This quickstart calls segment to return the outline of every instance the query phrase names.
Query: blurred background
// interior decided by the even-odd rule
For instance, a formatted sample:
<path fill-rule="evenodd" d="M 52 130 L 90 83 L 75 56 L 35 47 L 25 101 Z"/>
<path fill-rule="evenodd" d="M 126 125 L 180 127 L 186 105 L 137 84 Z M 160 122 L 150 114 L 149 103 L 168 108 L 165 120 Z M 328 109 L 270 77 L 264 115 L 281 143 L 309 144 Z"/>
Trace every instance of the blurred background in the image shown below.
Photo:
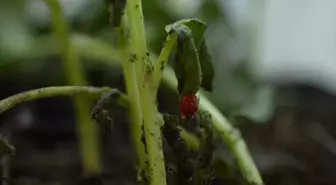
<path fill-rule="evenodd" d="M 215 66 L 214 90 L 205 94 L 242 132 L 255 161 L 267 185 L 327 185 L 336 184 L 336 129 L 334 125 L 336 105 L 336 65 L 334 61 L 336 48 L 336 28 L 333 23 L 336 18 L 336 1 L 328 0 L 184 0 L 146 0 L 143 4 L 148 45 L 153 56 L 158 54 L 166 36 L 164 26 L 180 19 L 192 17 L 202 19 L 208 23 L 206 38 Z M 128 131 L 128 118 L 124 109 L 117 107 L 113 110 L 115 124 L 111 132 L 103 132 L 92 123 L 86 124 L 77 123 L 85 120 L 76 117 L 80 111 L 76 110 L 71 99 L 57 97 L 24 103 L 0 115 L 0 133 L 16 147 L 16 156 L 2 158 L 1 176 L 9 177 L 19 185 L 38 184 L 135 184 L 135 171 L 131 169 L 134 152 L 130 146 Z M 0 0 L 0 95 L 2 99 L 16 93 L 41 87 L 65 85 L 69 84 L 69 72 L 65 72 L 58 47 L 59 40 L 53 35 L 50 13 L 43 0 Z M 72 43 L 75 47 L 87 85 L 117 87 L 124 91 L 122 72 L 115 48 L 115 36 L 109 23 L 109 15 L 103 0 L 60 0 L 62 7 L 70 28 Z M 178 113 L 178 96 L 169 88 L 163 85 L 159 92 L 159 108 L 161 112 Z M 233 162 L 224 146 L 222 153 L 225 160 Z M 12 184 L 8 180 L 1 184 Z M 235 184 L 229 181 L 223 184 Z"/>

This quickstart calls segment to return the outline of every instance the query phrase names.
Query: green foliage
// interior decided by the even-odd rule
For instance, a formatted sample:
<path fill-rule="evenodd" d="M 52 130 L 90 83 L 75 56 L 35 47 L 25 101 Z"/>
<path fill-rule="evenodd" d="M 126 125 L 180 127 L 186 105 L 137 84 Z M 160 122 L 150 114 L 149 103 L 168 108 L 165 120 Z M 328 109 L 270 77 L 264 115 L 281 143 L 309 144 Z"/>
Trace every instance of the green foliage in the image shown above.
<path fill-rule="evenodd" d="M 176 22 L 170 25 L 166 26 L 165 30 L 169 33 L 174 32 L 178 33 L 178 41 L 174 59 L 173 65 L 178 82 L 178 90 L 180 94 L 195 94 L 199 89 L 201 87 L 208 91 L 212 91 L 212 83 L 214 76 L 214 68 L 210 54 L 208 52 L 207 45 L 204 36 L 205 31 L 207 26 L 205 22 L 197 19 L 185 19 Z"/>
<path fill-rule="evenodd" d="M 199 51 L 199 59 L 202 71 L 202 81 L 201 86 L 206 90 L 211 92 L 213 88 L 212 84 L 214 77 L 214 66 L 213 64 L 211 55 L 209 54 L 207 45 L 205 39 L 203 39 Z"/>
<path fill-rule="evenodd" d="M 187 27 L 183 25 L 180 25 L 172 29 L 177 33 L 178 37 L 177 46 L 177 50 L 174 59 L 173 65 L 176 77 L 178 81 L 178 90 L 181 95 L 192 94 L 196 94 L 201 84 L 202 80 L 202 73 L 200 64 L 197 51 L 192 35 L 191 30 Z"/>
<path fill-rule="evenodd" d="M 188 27 L 191 31 L 192 32 L 192 36 L 194 40 L 197 49 L 198 51 L 200 47 L 202 42 L 207 25 L 206 23 L 200 20 L 196 19 L 185 19 L 178 21 L 166 26 L 165 29 L 168 33 L 174 30 L 183 25 Z"/>

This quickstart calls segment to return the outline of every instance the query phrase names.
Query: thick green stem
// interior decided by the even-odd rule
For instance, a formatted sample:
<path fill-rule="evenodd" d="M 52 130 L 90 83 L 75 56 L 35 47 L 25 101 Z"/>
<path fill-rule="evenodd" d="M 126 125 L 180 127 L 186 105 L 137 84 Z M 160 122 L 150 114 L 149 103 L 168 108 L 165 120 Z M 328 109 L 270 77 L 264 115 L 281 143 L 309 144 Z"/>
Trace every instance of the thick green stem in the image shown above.
<path fill-rule="evenodd" d="M 93 175 L 101 173 L 102 169 L 101 152 L 100 143 L 98 135 L 98 129 L 96 124 L 93 124 L 88 113 L 90 107 L 89 103 L 83 97 L 77 96 L 73 98 L 77 117 L 77 132 L 79 139 L 84 171 L 85 175 Z M 78 60 L 74 47 L 71 45 L 68 31 L 68 27 L 61 8 L 59 2 L 56 0 L 45 0 L 51 12 L 52 22 L 55 35 L 59 43 L 61 54 L 64 64 L 65 73 L 68 79 L 68 83 L 74 85 L 82 85 L 86 84 L 84 75 L 81 64 Z"/>
<path fill-rule="evenodd" d="M 160 126 L 156 119 L 157 113 L 156 97 L 157 95 L 155 89 L 152 88 L 153 83 L 152 79 L 153 71 L 153 65 L 150 60 L 149 53 L 147 50 L 143 17 L 141 0 L 127 0 L 126 9 L 129 20 L 131 44 L 131 49 L 134 54 L 135 58 L 136 71 L 138 79 L 140 91 L 141 105 L 143 113 L 143 121 L 145 133 L 146 150 L 148 155 L 149 167 L 147 171 L 149 176 L 150 185 L 166 185 L 166 179 L 164 159 L 162 147 L 162 142 Z"/>
<path fill-rule="evenodd" d="M 128 21 L 129 23 L 131 39 L 131 49 L 134 53 L 136 57 L 135 60 L 136 69 L 137 77 L 139 84 L 139 85 L 142 84 L 144 76 L 143 77 L 143 72 L 145 68 L 146 62 L 148 62 L 149 57 L 147 55 L 147 50 L 145 32 L 144 24 L 144 20 L 142 10 L 142 5 L 141 0 L 127 0 L 126 11 L 127 15 L 129 19 Z"/>
<path fill-rule="evenodd" d="M 154 103 L 156 95 L 152 94 L 147 85 L 144 89 L 141 97 L 142 101 L 142 107 L 144 119 L 145 136 L 149 163 L 149 179 L 151 185 L 165 185 L 166 183 L 164 158 L 163 153 L 162 141 L 160 124 L 157 121 L 157 116 L 158 112 L 156 104 Z"/>
<path fill-rule="evenodd" d="M 143 132 L 143 125 L 142 120 L 143 120 L 139 94 L 138 82 L 137 80 L 134 62 L 130 52 L 129 53 L 127 34 L 126 36 L 127 31 L 125 28 L 125 22 L 126 16 L 124 16 L 120 27 L 116 29 L 118 32 L 118 39 L 119 51 L 121 55 L 123 72 L 125 80 L 126 86 L 126 90 L 130 101 L 129 110 L 131 116 L 131 120 L 132 124 L 131 129 L 133 138 L 133 142 L 136 149 L 138 158 L 137 163 L 141 169 L 145 169 L 146 165 L 147 156 L 146 155 L 145 146 L 141 139 Z"/>

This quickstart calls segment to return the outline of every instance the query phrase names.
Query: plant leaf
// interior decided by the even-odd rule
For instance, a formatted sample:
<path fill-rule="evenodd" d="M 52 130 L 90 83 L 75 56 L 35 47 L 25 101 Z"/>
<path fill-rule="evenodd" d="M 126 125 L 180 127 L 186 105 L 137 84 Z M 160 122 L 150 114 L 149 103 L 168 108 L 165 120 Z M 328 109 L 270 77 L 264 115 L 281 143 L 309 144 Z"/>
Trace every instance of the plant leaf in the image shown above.
<path fill-rule="evenodd" d="M 178 21 L 166 26 L 165 29 L 167 33 L 169 33 L 177 27 L 181 26 L 179 25 L 184 25 L 188 27 L 191 30 L 197 50 L 199 50 L 199 49 L 201 45 L 203 39 L 204 41 L 204 33 L 207 27 L 207 24 L 204 22 L 200 20 L 196 19 L 185 19 Z"/>
<path fill-rule="evenodd" d="M 202 80 L 201 87 L 202 87 L 206 90 L 211 92 L 212 90 L 212 84 L 214 77 L 214 68 L 211 55 L 208 52 L 208 50 L 207 45 L 205 39 L 203 39 L 199 52 L 199 58 L 202 71 Z"/>
<path fill-rule="evenodd" d="M 196 19 L 185 19 L 178 21 L 165 27 L 166 32 L 170 33 L 172 31 L 178 27 L 182 25 L 187 26 L 191 31 L 198 54 L 200 65 L 201 66 L 202 78 L 201 87 L 208 91 L 212 92 L 212 84 L 214 76 L 214 68 L 211 56 L 208 52 L 208 50 L 205 39 L 204 38 L 204 34 L 207 27 L 206 23 L 200 20 Z"/>
<path fill-rule="evenodd" d="M 200 87 L 202 80 L 202 73 L 200 64 L 197 51 L 192 34 L 191 30 L 187 26 L 183 25 L 179 25 L 171 29 L 170 34 L 173 30 L 178 36 L 177 46 L 173 64 L 173 66 L 178 83 L 178 91 L 181 95 L 192 94 L 196 94 Z"/>

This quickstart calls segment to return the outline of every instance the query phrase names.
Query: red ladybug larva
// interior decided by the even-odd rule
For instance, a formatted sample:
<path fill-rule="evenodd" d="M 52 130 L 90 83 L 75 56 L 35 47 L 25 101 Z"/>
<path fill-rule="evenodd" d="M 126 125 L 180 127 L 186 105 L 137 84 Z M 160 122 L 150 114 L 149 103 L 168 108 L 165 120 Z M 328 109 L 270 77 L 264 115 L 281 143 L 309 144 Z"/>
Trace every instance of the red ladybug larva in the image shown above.
<path fill-rule="evenodd" d="M 198 112 L 199 108 L 199 101 L 196 95 L 192 94 L 190 95 L 184 95 L 181 100 L 180 105 L 180 111 L 182 115 L 183 116 L 187 118 L 191 118 L 192 117 Z"/>

